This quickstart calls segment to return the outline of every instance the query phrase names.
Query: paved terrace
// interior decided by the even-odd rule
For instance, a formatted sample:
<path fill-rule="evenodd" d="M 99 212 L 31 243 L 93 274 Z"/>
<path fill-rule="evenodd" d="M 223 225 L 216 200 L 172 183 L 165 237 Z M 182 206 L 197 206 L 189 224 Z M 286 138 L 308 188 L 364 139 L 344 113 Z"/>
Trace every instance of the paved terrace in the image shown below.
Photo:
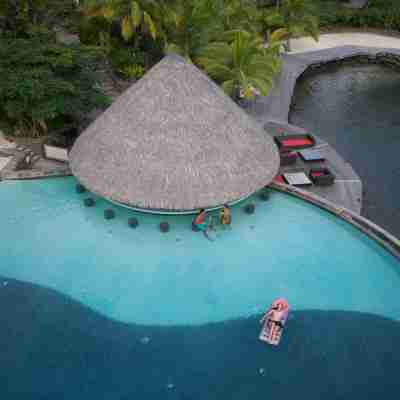
<path fill-rule="evenodd" d="M 17 144 L 6 140 L 0 131 L 0 180 L 27 179 L 42 178 L 52 176 L 62 176 L 71 175 L 70 169 L 67 163 L 44 159 L 40 143 L 30 142 L 29 145 Z M 30 169 L 20 169 L 21 163 L 28 153 L 29 153 L 38 157 L 32 164 Z"/>
<path fill-rule="evenodd" d="M 322 34 L 318 43 L 308 38 L 295 39 L 291 41 L 292 51 L 283 55 L 283 66 L 274 88 L 267 97 L 261 97 L 244 105 L 248 112 L 260 122 L 268 132 L 274 135 L 282 131 L 294 133 L 305 133 L 303 128 L 291 125 L 288 121 L 292 97 L 297 79 L 306 69 L 321 66 L 327 63 L 352 58 L 364 58 L 370 62 L 383 62 L 400 66 L 400 39 L 367 33 Z M 317 138 L 317 147 L 325 156 L 327 160 L 325 164 L 335 173 L 337 179 L 334 185 L 330 187 L 320 187 L 312 186 L 308 190 L 321 196 L 332 202 L 349 209 L 357 213 L 361 213 L 362 187 L 361 180 L 349 164 L 327 143 Z M 282 172 L 306 170 L 310 167 L 298 160 L 295 165 L 282 168 Z"/>

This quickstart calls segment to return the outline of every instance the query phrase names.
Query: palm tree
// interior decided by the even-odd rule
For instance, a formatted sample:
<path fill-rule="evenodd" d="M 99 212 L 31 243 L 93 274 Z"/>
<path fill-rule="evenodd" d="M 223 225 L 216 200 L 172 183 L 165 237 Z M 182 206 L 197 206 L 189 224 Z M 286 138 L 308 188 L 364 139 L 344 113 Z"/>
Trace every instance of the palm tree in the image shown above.
<path fill-rule="evenodd" d="M 223 33 L 223 11 L 222 2 L 215 0 L 175 0 L 169 5 L 164 8 L 164 29 L 166 33 L 166 52 L 175 52 L 189 59 L 195 59 L 202 49 Z"/>
<path fill-rule="evenodd" d="M 262 21 L 263 13 L 262 9 L 258 8 L 256 2 L 243 2 L 243 0 L 224 0 L 224 25 L 227 30 L 240 29 L 245 30 L 254 34 L 257 35 L 262 31 Z"/>
<path fill-rule="evenodd" d="M 272 34 L 268 46 L 263 45 L 261 40 L 247 32 L 242 30 L 227 33 L 228 41 L 224 42 L 211 43 L 204 49 L 201 55 L 196 61 L 213 79 L 220 83 L 225 92 L 237 101 L 240 97 L 249 98 L 253 98 L 256 94 L 267 95 L 273 84 L 273 77 L 279 71 L 280 63 L 279 49 L 281 45 L 280 38 L 280 33 Z"/>
<path fill-rule="evenodd" d="M 282 0 L 280 6 L 278 2 L 276 13 L 275 11 L 265 16 L 264 22 L 272 28 L 281 28 L 285 30 L 287 42 L 287 48 L 290 52 L 290 39 L 294 37 L 303 36 L 311 36 L 314 40 L 318 41 L 319 37 L 319 20 L 311 3 L 306 0 Z"/>
<path fill-rule="evenodd" d="M 159 0 L 135 0 L 131 1 L 123 0 L 86 0 L 83 5 L 83 11 L 88 17 L 98 16 L 102 16 L 111 22 L 118 21 L 121 27 L 121 35 L 127 42 L 136 34 L 142 33 L 148 34 L 154 39 L 163 35 L 160 21 L 162 20 L 162 8 L 163 2 Z"/>

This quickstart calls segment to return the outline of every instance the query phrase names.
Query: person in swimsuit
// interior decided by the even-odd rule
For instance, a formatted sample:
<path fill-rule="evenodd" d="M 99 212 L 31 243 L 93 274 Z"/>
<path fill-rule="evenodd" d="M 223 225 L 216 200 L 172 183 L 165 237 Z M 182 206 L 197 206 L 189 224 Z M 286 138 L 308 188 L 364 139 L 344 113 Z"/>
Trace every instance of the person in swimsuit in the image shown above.
<path fill-rule="evenodd" d="M 225 204 L 221 210 L 220 213 L 220 224 L 225 227 L 228 226 L 230 226 L 231 222 L 231 215 L 230 211 L 229 206 Z"/>
<path fill-rule="evenodd" d="M 270 328 L 272 324 L 274 324 L 282 329 L 283 327 L 283 322 L 282 324 L 283 314 L 283 305 L 279 304 L 272 307 L 271 308 L 263 317 L 260 322 L 261 323 L 267 320 L 267 324 Z"/>
<path fill-rule="evenodd" d="M 281 328 L 283 328 L 282 319 L 283 321 L 283 311 L 282 313 L 283 308 L 281 304 L 276 305 L 278 306 L 273 307 L 271 311 L 270 310 L 269 319 L 270 321 Z"/>
<path fill-rule="evenodd" d="M 201 209 L 196 217 L 192 222 L 193 230 L 198 231 L 202 231 L 206 238 L 210 240 L 211 240 L 207 232 L 208 229 L 211 228 L 212 222 L 211 216 L 207 219 L 208 215 L 206 211 L 207 210 Z"/>

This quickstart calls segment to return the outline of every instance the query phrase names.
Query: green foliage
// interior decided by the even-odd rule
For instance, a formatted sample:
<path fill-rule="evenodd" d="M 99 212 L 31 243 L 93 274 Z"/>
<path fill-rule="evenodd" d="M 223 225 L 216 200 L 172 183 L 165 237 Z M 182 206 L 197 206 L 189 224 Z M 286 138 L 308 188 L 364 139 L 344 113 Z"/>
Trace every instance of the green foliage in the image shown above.
<path fill-rule="evenodd" d="M 14 37 L 24 37 L 34 29 L 39 27 L 51 29 L 55 26 L 61 26 L 71 32 L 77 32 L 79 27 L 80 15 L 78 8 L 74 0 L 0 0 L 0 15 L 2 23 L 1 29 L 13 34 Z"/>
<path fill-rule="evenodd" d="M 124 78 L 128 79 L 135 78 L 139 78 L 144 75 L 145 69 L 145 53 L 133 47 L 118 45 L 114 45 L 111 49 L 109 55 L 112 67 L 116 71 Z"/>
<path fill-rule="evenodd" d="M 165 8 L 163 22 L 165 29 L 167 39 L 166 52 L 175 52 L 189 59 L 193 59 L 198 55 L 200 51 L 212 41 L 217 39 L 224 32 L 223 19 L 223 8 L 222 3 L 216 0 L 195 0 L 191 1 L 183 0 L 175 0 L 171 5 Z"/>
<path fill-rule="evenodd" d="M 329 27 L 334 25 L 366 28 L 366 27 L 387 29 L 392 30 L 400 30 L 400 1 L 396 0 L 370 0 L 367 7 L 360 9 L 351 9 L 344 7 L 334 0 L 308 0 L 319 8 L 320 27 Z"/>
<path fill-rule="evenodd" d="M 255 39 L 250 33 L 242 30 L 227 33 L 227 36 L 228 42 L 215 42 L 208 45 L 197 59 L 197 61 L 211 77 L 221 84 L 224 91 L 235 99 L 240 97 L 251 98 L 258 92 L 262 95 L 267 95 L 273 83 L 273 78 L 280 67 L 279 49 L 281 44 L 279 40 L 272 41 L 265 47 L 259 39 Z"/>
<path fill-rule="evenodd" d="M 301 36 L 310 36 L 316 40 L 319 38 L 319 21 L 317 9 L 315 7 L 309 0 L 281 0 L 280 5 L 265 16 L 264 19 L 265 23 L 273 29 L 282 29 L 286 34 L 288 40 L 291 38 Z"/>
<path fill-rule="evenodd" d="M 141 78 L 144 74 L 145 71 L 143 66 L 134 64 L 130 64 L 125 66 L 118 70 L 126 79 L 130 79 L 134 78 L 137 79 Z"/>
<path fill-rule="evenodd" d="M 95 81 L 91 66 L 96 64 L 96 54 L 81 47 L 67 47 L 35 38 L 30 40 L 22 39 L 1 39 L 0 44 L 0 123 L 5 132 L 11 135 L 39 136 L 48 132 L 61 121 L 68 122 L 77 122 L 79 118 L 96 107 L 107 105 L 109 100 L 95 87 Z"/>
<path fill-rule="evenodd" d="M 84 11 L 87 16 L 92 17 L 101 16 L 105 18 L 110 22 L 115 21 L 119 23 L 121 35 L 125 41 L 129 42 L 131 39 L 135 39 L 139 35 L 150 35 L 154 40 L 159 36 L 163 36 L 163 32 L 161 24 L 163 9 L 163 2 L 154 0 L 86 0 L 84 4 Z"/>
<path fill-rule="evenodd" d="M 86 18 L 82 20 L 80 25 L 79 34 L 80 40 L 82 44 L 100 46 L 101 44 L 102 34 L 108 34 L 110 31 L 110 25 L 109 21 L 102 16 L 96 16 L 92 18 Z"/>
<path fill-rule="evenodd" d="M 231 94 L 240 89 L 245 91 L 246 96 L 250 95 L 249 88 L 253 87 L 265 94 L 271 84 L 271 78 L 279 62 L 279 52 L 262 50 L 263 33 L 267 31 L 272 43 L 283 38 L 283 33 L 288 37 L 299 34 L 312 34 L 315 38 L 318 34 L 317 20 L 310 13 L 310 8 L 301 0 L 284 0 L 278 14 L 276 8 L 260 8 L 255 0 L 164 0 L 156 2 L 152 0 L 86 0 L 85 9 L 90 17 L 95 18 L 99 16 L 119 23 L 121 27 L 120 33 L 126 42 L 126 46 L 112 38 L 110 56 L 113 68 L 125 77 L 130 76 L 138 77 L 142 72 L 140 66 L 147 67 L 149 62 L 158 61 L 160 55 L 158 45 L 164 44 L 164 53 L 175 52 L 200 65 L 216 79 L 222 83 L 222 78 L 215 75 L 205 61 L 208 57 L 207 51 L 214 51 L 213 44 L 220 48 L 225 47 L 225 51 L 233 46 L 235 39 L 237 46 L 250 46 L 251 59 L 247 61 L 247 73 L 254 74 L 252 63 L 260 64 L 260 56 L 269 67 L 264 71 L 258 69 L 252 83 L 244 76 L 234 78 L 235 89 Z M 145 48 L 151 52 L 144 63 L 136 59 L 136 52 Z M 92 44 L 97 38 L 101 29 L 94 29 Z M 233 29 L 242 33 L 236 39 L 232 35 Z M 284 28 L 274 35 L 270 34 L 277 28 Z M 127 50 L 131 43 L 135 50 Z M 148 44 L 154 43 L 150 46 L 144 46 L 144 42 Z M 271 23 L 271 18 L 275 18 L 275 22 Z"/>
<path fill-rule="evenodd" d="M 263 31 L 265 26 L 264 21 L 264 10 L 257 6 L 257 1 L 231 0 L 224 0 L 224 21 L 225 29 L 228 30 L 238 29 L 245 30 L 258 36 Z"/>

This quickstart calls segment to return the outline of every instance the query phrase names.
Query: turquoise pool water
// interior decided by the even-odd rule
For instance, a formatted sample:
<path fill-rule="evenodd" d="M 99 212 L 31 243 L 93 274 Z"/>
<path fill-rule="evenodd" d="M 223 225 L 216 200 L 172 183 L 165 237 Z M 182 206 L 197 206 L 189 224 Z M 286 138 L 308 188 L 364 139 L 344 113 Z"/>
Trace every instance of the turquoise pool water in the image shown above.
<path fill-rule="evenodd" d="M 366 312 L 400 320 L 400 307 L 397 301 L 400 284 L 400 266 L 398 261 L 374 242 L 346 223 L 321 210 L 302 201 L 273 191 L 269 201 L 264 202 L 255 197 L 233 208 L 233 225 L 231 230 L 218 230 L 213 235 L 214 241 L 209 241 L 200 233 L 192 233 L 190 225 L 191 217 L 166 217 L 136 214 L 98 199 L 95 208 L 85 208 L 82 200 L 91 194 L 76 194 L 74 178 L 64 178 L 21 182 L 4 182 L 0 184 L 1 209 L 0 274 L 4 277 L 3 286 L 7 287 L 7 279 L 13 278 L 54 289 L 115 320 L 146 325 L 195 325 L 248 317 L 261 312 L 278 296 L 286 297 L 294 309 L 344 310 Z M 256 203 L 255 215 L 248 215 L 243 212 L 243 204 L 251 201 Z M 103 216 L 104 208 L 113 208 L 116 213 L 116 219 L 106 221 Z M 164 234 L 160 233 L 157 225 L 162 221 L 170 222 L 171 232 Z M 136 215 L 140 223 L 137 229 L 128 228 L 127 219 Z"/>

